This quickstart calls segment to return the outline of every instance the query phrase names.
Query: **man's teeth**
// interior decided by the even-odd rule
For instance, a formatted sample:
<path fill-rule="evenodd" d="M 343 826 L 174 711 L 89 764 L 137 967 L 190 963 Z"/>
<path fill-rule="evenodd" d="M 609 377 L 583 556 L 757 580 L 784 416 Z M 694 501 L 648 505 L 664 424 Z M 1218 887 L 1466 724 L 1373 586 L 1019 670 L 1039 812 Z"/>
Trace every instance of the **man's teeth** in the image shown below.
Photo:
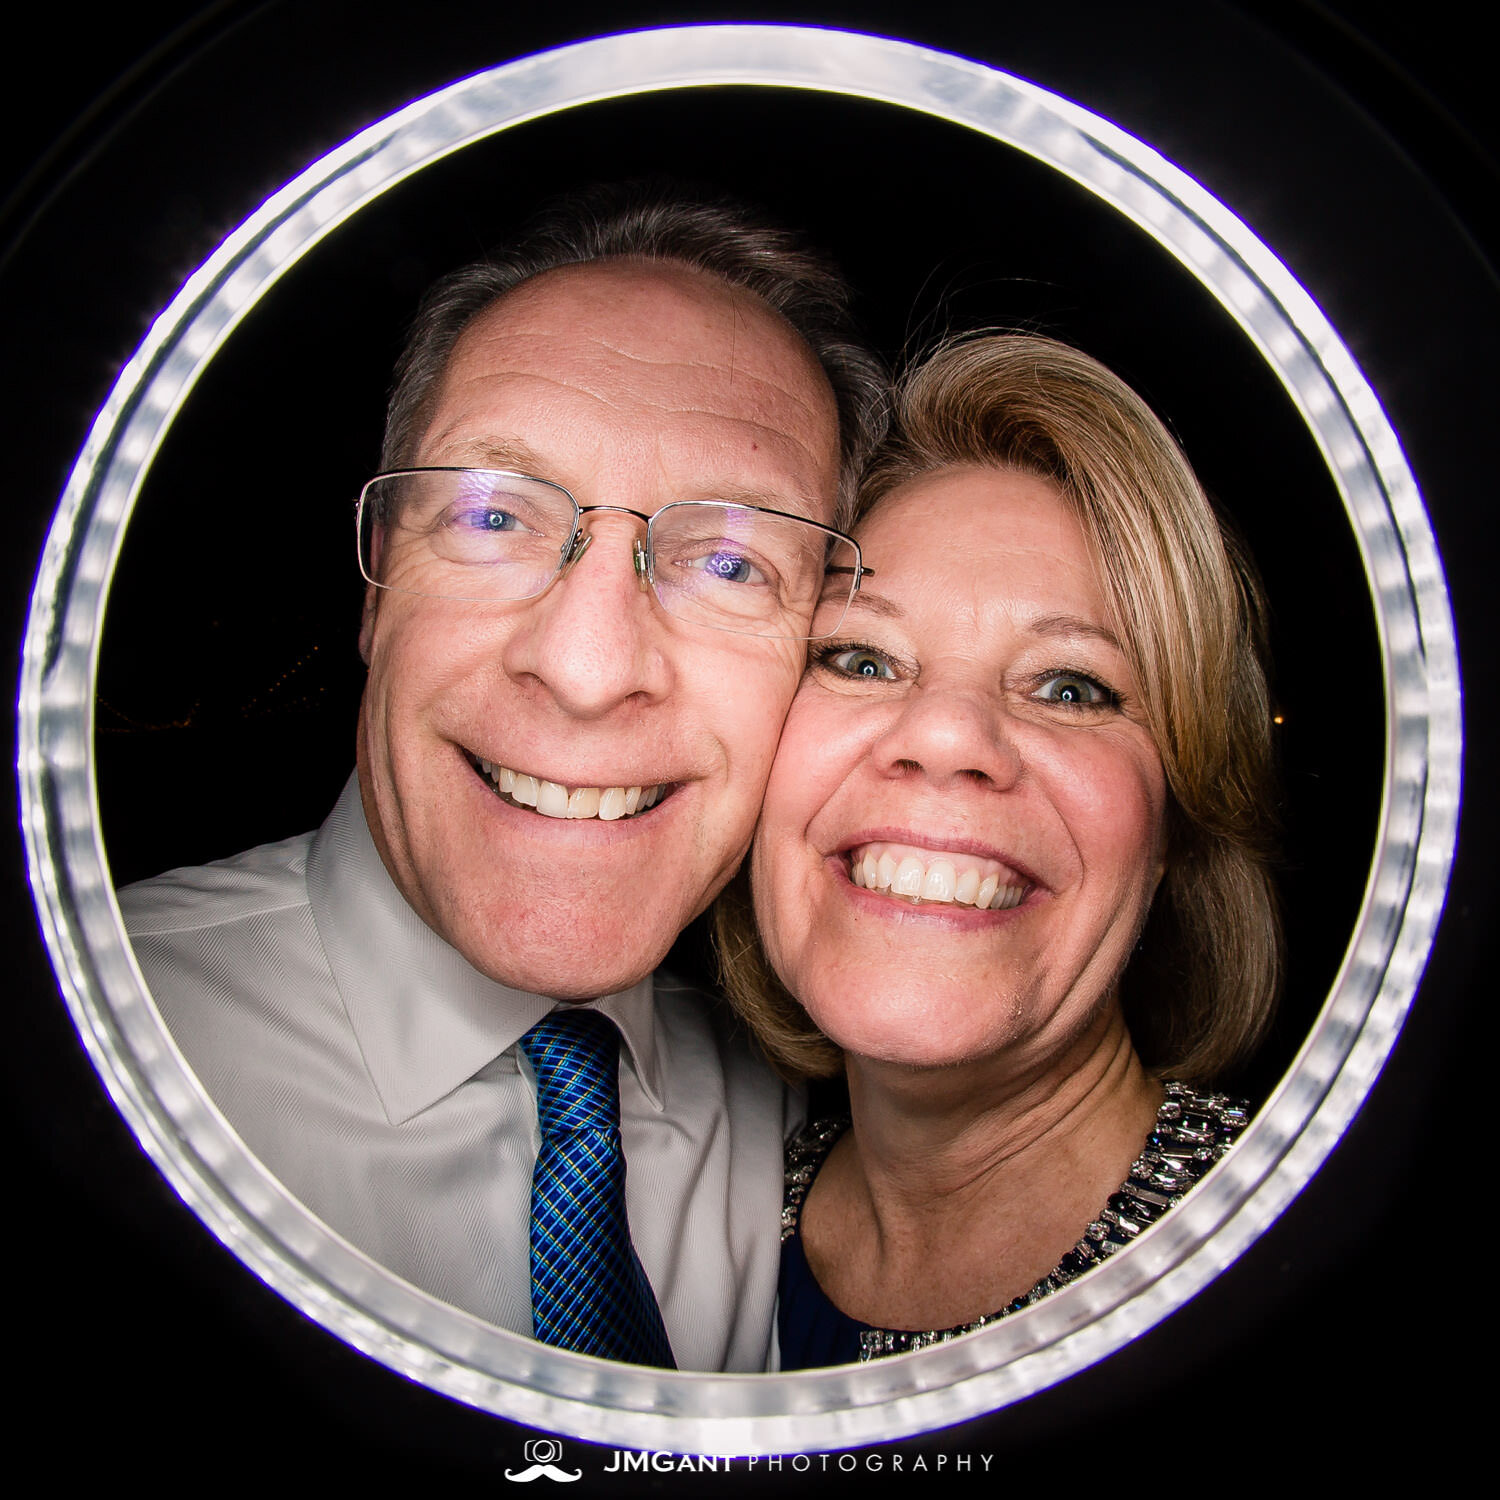
<path fill-rule="evenodd" d="M 597 819 L 611 821 L 643 812 L 653 806 L 666 794 L 668 784 L 622 787 L 579 787 L 573 789 L 475 757 L 478 766 L 507 800 L 533 809 L 541 815 L 561 819 Z"/>
<path fill-rule="evenodd" d="M 850 878 L 856 886 L 921 903 L 963 904 L 978 909 L 1009 909 L 1021 904 L 1030 886 L 998 862 L 956 854 L 938 854 L 882 844 L 871 844 L 849 851 Z"/>

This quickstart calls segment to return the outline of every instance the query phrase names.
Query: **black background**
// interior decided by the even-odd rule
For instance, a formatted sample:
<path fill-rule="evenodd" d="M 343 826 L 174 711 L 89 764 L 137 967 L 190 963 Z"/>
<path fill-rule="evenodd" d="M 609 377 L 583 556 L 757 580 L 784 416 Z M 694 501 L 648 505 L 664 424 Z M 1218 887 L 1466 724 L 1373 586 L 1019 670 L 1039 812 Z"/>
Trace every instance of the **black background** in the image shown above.
<path fill-rule="evenodd" d="M 964 133 L 898 112 L 808 96 L 719 91 L 572 111 L 427 171 L 316 251 L 248 321 L 195 393 L 152 475 L 126 543 L 103 644 L 98 735 L 101 809 L 112 869 L 121 881 L 299 831 L 320 821 L 350 766 L 358 592 L 345 502 L 375 465 L 385 380 L 414 298 L 431 276 L 482 251 L 541 195 L 572 182 L 665 170 L 750 195 L 832 247 L 859 288 L 871 334 L 893 357 L 941 328 L 987 322 L 1039 328 L 1082 344 L 1120 370 L 1166 414 L 1211 488 L 1251 538 L 1272 598 L 1286 769 L 1286 896 L 1294 972 L 1282 1027 L 1249 1089 L 1264 1090 L 1284 1065 L 1335 969 L 1368 863 L 1380 788 L 1379 663 L 1354 547 L 1308 437 L 1254 354 L 1200 290 L 1123 222 L 1047 172 Z M 11 197 L 0 232 L 6 399 L 0 417 L 12 502 L 4 597 L 13 660 L 50 511 L 94 411 L 152 316 L 229 228 L 317 155 L 409 99 L 497 61 L 600 32 L 691 19 L 810 21 L 880 31 L 984 59 L 1075 98 L 1155 145 L 1245 217 L 1318 298 L 1372 380 L 1405 443 L 1444 547 L 1469 685 L 1468 743 L 1490 744 L 1486 564 L 1497 333 L 1494 129 L 1456 7 L 1289 3 L 1000 6 L 547 6 L 282 4 L 145 5 L 88 29 L 39 16 L 32 58 L 8 104 Z M 1136 1483 L 1200 1457 L 1226 1482 L 1306 1452 L 1330 1471 L 1376 1449 L 1440 1467 L 1469 1444 L 1467 1380 L 1447 1348 L 1481 1260 L 1464 1248 L 1482 1220 L 1470 1203 L 1484 1160 L 1460 1058 L 1474 1051 L 1487 882 L 1474 857 L 1493 827 L 1494 794 L 1470 777 L 1456 880 L 1433 962 L 1397 1054 L 1347 1139 L 1311 1188 L 1239 1264 L 1168 1324 L 1096 1369 L 1009 1411 L 902 1447 L 910 1454 L 966 1451 L 1084 1484 L 1110 1473 Z M 4 1073 L 11 1153 L 14 1347 L 32 1406 L 88 1434 L 56 1459 L 88 1475 L 212 1463 L 254 1482 L 292 1476 L 505 1480 L 525 1433 L 405 1383 L 306 1323 L 244 1272 L 194 1221 L 141 1155 L 92 1075 L 55 992 L 8 826 L 13 1030 Z"/>

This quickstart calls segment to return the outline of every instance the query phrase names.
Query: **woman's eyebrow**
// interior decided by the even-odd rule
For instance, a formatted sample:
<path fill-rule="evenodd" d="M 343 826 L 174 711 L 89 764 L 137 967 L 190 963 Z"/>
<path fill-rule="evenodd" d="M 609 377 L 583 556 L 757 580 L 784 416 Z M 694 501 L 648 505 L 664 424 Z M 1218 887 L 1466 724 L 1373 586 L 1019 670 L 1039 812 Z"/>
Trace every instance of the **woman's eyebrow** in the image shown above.
<path fill-rule="evenodd" d="M 884 617 L 896 619 L 904 618 L 904 609 L 886 597 L 862 586 L 850 602 L 849 609 L 851 613 L 862 609 L 870 613 Z M 841 587 L 834 592 L 842 592 Z"/>
<path fill-rule="evenodd" d="M 1064 614 L 1052 614 L 1039 617 L 1029 622 L 1027 629 L 1033 634 L 1049 637 L 1080 635 L 1100 639 L 1118 651 L 1123 650 L 1117 636 L 1107 628 L 1085 618 Z"/>

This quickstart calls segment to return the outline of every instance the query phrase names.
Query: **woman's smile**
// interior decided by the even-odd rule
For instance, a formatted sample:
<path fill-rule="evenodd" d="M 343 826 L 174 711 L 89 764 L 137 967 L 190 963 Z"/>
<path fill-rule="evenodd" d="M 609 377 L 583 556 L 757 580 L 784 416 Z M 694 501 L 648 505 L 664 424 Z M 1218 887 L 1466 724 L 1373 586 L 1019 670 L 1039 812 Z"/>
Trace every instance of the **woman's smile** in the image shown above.
<path fill-rule="evenodd" d="M 849 853 L 849 879 L 854 886 L 916 905 L 936 904 L 968 906 L 977 911 L 1013 909 L 1021 904 L 1036 883 L 1004 862 L 957 851 L 924 849 L 897 842 L 877 841 L 857 844 Z"/>

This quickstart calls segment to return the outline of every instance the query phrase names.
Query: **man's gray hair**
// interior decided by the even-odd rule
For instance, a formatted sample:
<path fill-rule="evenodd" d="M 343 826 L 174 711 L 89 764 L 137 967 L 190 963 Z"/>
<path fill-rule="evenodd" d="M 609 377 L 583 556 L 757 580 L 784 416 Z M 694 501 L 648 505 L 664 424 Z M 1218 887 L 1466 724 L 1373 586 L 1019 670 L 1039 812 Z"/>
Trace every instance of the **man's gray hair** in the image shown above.
<path fill-rule="evenodd" d="M 410 466 L 427 423 L 443 370 L 461 334 L 474 318 L 501 297 L 533 277 L 561 267 L 617 258 L 665 261 L 700 270 L 756 296 L 781 315 L 804 340 L 827 375 L 838 405 L 842 477 L 835 521 L 845 526 L 851 518 L 858 478 L 887 426 L 889 379 L 880 359 L 859 339 L 849 311 L 850 289 L 830 262 L 791 232 L 770 225 L 730 200 L 693 200 L 662 188 L 601 186 L 556 200 L 540 212 L 512 245 L 435 282 L 423 300 L 396 368 L 381 459 L 384 471 Z"/>

